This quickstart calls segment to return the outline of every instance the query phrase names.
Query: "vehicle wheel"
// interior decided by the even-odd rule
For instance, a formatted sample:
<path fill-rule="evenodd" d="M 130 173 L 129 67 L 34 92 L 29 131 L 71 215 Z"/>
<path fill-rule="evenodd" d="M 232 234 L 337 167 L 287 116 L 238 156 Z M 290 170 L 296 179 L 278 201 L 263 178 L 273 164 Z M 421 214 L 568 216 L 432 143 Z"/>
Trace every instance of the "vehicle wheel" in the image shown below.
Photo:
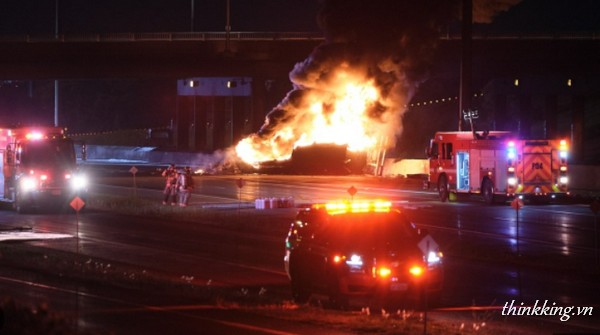
<path fill-rule="evenodd" d="M 482 184 L 481 191 L 482 196 L 485 202 L 486 203 L 490 205 L 494 203 L 494 189 L 492 183 L 488 178 L 484 179 Z"/>
<path fill-rule="evenodd" d="M 16 212 L 20 214 L 25 214 L 29 212 L 30 211 L 29 207 L 25 206 L 21 201 L 17 200 L 16 199 L 14 206 Z"/>
<path fill-rule="evenodd" d="M 441 201 L 444 202 L 448 201 L 449 195 L 447 179 L 445 175 L 443 175 L 439 177 L 438 182 L 438 188 L 439 196 Z"/>
<path fill-rule="evenodd" d="M 298 304 L 303 304 L 307 303 L 310 297 L 310 292 L 307 288 L 305 284 L 300 280 L 294 276 L 292 276 L 291 281 L 291 288 L 293 301 Z"/>
<path fill-rule="evenodd" d="M 17 192 L 14 199 L 15 199 L 13 203 L 13 207 L 16 212 L 20 214 L 23 214 L 27 212 L 27 209 L 20 197 L 19 193 Z"/>
<path fill-rule="evenodd" d="M 343 294 L 340 290 L 339 282 L 336 277 L 331 283 L 329 289 L 329 300 L 331 307 L 337 309 L 341 310 L 345 310 L 349 309 L 349 300 L 347 296 Z"/>

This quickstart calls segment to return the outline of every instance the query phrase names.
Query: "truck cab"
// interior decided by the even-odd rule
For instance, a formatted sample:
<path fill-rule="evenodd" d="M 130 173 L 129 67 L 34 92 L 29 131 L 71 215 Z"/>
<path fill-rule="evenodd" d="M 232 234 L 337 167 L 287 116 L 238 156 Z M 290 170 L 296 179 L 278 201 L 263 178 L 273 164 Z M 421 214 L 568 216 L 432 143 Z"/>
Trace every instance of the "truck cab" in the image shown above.
<path fill-rule="evenodd" d="M 1 152 L 3 165 L 0 191 L 2 191 L 2 200 L 12 203 L 13 208 L 20 212 L 39 207 L 48 206 L 63 208 L 76 196 L 86 197 L 87 191 L 87 179 L 78 169 L 73 140 L 64 136 L 62 129 L 54 127 L 27 127 L 14 129 L 0 129 L 0 137 L 4 143 Z"/>

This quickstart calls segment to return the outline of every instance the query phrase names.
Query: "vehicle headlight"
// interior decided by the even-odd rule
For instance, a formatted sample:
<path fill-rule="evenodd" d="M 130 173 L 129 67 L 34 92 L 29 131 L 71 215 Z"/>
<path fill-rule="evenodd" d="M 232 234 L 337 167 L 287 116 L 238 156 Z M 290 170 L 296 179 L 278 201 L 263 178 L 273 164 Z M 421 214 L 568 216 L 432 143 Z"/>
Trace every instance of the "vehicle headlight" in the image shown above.
<path fill-rule="evenodd" d="M 515 186 L 517 183 L 517 179 L 513 177 L 509 177 L 508 180 L 508 184 L 512 186 Z"/>
<path fill-rule="evenodd" d="M 356 254 L 352 254 L 349 259 L 346 259 L 346 264 L 350 266 L 359 267 L 360 267 L 363 265 L 363 261 L 361 256 Z"/>
<path fill-rule="evenodd" d="M 568 177 L 564 176 L 562 176 L 559 178 L 559 182 L 562 184 L 567 184 L 568 182 Z"/>
<path fill-rule="evenodd" d="M 86 176 L 84 175 L 76 175 L 71 178 L 71 185 L 74 190 L 80 190 L 85 189 L 88 185 L 88 180 Z"/>
<path fill-rule="evenodd" d="M 442 254 L 443 253 L 439 252 L 430 251 L 427 258 L 427 261 L 429 265 L 440 263 L 442 258 Z"/>
<path fill-rule="evenodd" d="M 21 190 L 24 192 L 26 192 L 34 190 L 37 188 L 37 181 L 35 178 L 31 177 L 24 177 L 20 179 Z"/>

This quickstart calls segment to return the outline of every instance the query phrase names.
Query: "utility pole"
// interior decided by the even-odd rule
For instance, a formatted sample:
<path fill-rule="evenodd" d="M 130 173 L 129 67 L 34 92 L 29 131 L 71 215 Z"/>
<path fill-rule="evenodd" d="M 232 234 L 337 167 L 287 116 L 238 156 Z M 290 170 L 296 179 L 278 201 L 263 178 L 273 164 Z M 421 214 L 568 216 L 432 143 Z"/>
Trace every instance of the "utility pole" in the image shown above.
<path fill-rule="evenodd" d="M 58 128 L 59 122 L 59 82 L 56 78 L 54 81 L 54 126 Z M 59 0 L 55 0 L 55 39 L 58 44 L 59 37 Z"/>
<path fill-rule="evenodd" d="M 191 0 L 191 32 L 194 32 L 194 4 L 195 0 Z"/>
<path fill-rule="evenodd" d="M 462 12 L 461 49 L 461 66 L 459 107 L 458 116 L 458 131 L 462 131 L 462 113 L 470 110 L 472 97 L 472 46 L 472 0 L 462 0 Z"/>
<path fill-rule="evenodd" d="M 230 0 L 226 0 L 226 24 L 225 28 L 226 32 L 226 45 L 225 52 L 228 53 L 230 52 L 230 47 L 229 49 L 230 43 L 230 34 L 231 30 L 230 19 Z"/>

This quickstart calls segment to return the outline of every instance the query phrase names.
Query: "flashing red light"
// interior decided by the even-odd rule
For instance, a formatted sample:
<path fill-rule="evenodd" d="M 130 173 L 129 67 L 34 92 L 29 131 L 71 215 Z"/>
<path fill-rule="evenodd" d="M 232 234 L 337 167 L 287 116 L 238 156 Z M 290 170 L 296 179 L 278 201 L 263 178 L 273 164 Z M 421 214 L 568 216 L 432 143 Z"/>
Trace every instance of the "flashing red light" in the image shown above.
<path fill-rule="evenodd" d="M 413 266 L 409 268 L 409 272 L 414 276 L 416 277 L 420 277 L 424 272 L 424 268 L 420 266 L 416 265 Z"/>
<path fill-rule="evenodd" d="M 338 255 L 334 255 L 333 258 L 333 262 L 337 264 L 338 263 L 339 263 L 346 258 L 343 256 Z"/>
<path fill-rule="evenodd" d="M 382 278 L 386 278 L 390 276 L 392 272 L 390 268 L 384 266 L 377 268 L 377 275 Z"/>
<path fill-rule="evenodd" d="M 45 136 L 42 133 L 38 132 L 33 132 L 31 133 L 27 133 L 25 136 L 26 139 L 31 140 L 39 140 L 43 138 Z"/>

